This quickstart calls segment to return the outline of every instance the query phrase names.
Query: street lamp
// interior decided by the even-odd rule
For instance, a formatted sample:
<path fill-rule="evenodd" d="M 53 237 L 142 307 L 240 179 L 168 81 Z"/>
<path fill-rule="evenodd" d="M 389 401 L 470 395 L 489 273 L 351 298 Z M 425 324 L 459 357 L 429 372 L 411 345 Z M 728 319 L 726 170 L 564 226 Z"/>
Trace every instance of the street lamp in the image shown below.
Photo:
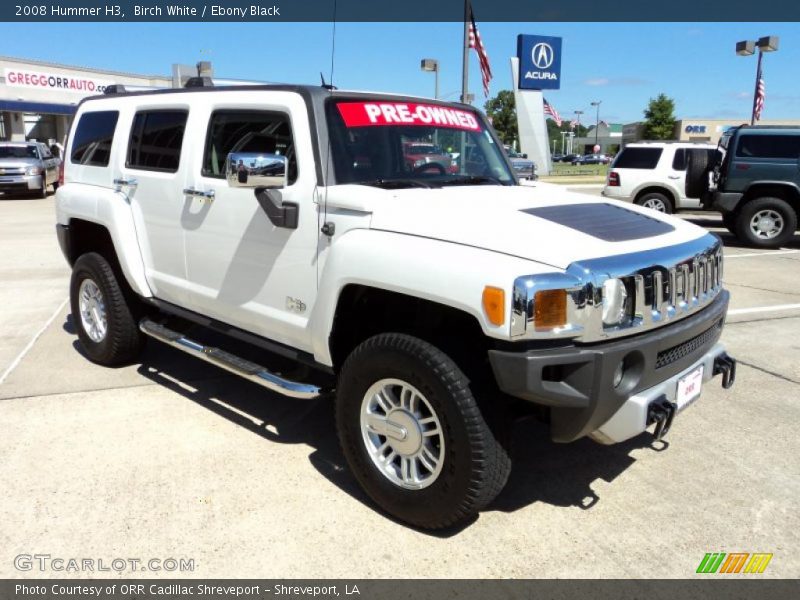
<path fill-rule="evenodd" d="M 438 100 L 439 94 L 439 61 L 435 59 L 421 59 L 421 70 L 428 72 L 435 72 L 435 93 L 434 98 Z"/>
<path fill-rule="evenodd" d="M 598 146 L 599 121 L 599 111 L 600 105 L 603 101 L 596 101 L 591 103 L 591 107 L 592 106 L 596 107 L 596 117 L 595 138 L 595 146 Z"/>
<path fill-rule="evenodd" d="M 777 51 L 779 46 L 779 40 L 778 36 L 765 36 L 756 41 L 744 40 L 736 43 L 736 54 L 740 56 L 748 56 L 755 53 L 755 48 L 758 47 L 758 57 L 755 86 L 751 116 L 751 125 L 754 125 L 756 118 L 756 110 L 759 93 L 759 82 L 762 78 L 762 62 L 764 52 L 770 52 Z"/>
<path fill-rule="evenodd" d="M 584 112 L 583 110 L 575 110 L 574 113 L 576 116 L 577 125 L 576 126 L 576 132 L 580 133 L 580 128 L 581 124 L 580 121 L 580 116 L 585 113 Z M 574 148 L 571 147 L 571 151 L 574 151 Z"/>

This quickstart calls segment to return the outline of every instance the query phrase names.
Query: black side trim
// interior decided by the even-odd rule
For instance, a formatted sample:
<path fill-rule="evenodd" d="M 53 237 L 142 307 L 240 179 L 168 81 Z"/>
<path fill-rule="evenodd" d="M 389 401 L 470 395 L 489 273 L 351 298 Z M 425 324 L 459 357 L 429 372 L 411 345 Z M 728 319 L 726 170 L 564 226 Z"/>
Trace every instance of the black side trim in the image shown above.
<path fill-rule="evenodd" d="M 665 234 L 674 230 L 673 226 L 657 219 L 617 206 L 605 203 L 587 203 L 583 204 L 573 204 L 524 209 L 522 212 L 568 227 L 597 238 L 613 242 L 638 239 Z"/>
<path fill-rule="evenodd" d="M 194 312 L 164 301 L 154 298 L 147 298 L 146 301 L 168 315 L 172 315 L 186 320 L 215 332 L 217 332 L 260 349 L 305 365 L 327 375 L 335 375 L 333 368 L 316 361 L 312 354 L 298 350 L 292 347 L 251 333 L 231 325 Z"/>
<path fill-rule="evenodd" d="M 72 240 L 69 225 L 56 224 L 56 229 L 58 241 L 62 252 L 68 263 L 72 266 L 73 262 L 71 259 L 72 253 Z"/>

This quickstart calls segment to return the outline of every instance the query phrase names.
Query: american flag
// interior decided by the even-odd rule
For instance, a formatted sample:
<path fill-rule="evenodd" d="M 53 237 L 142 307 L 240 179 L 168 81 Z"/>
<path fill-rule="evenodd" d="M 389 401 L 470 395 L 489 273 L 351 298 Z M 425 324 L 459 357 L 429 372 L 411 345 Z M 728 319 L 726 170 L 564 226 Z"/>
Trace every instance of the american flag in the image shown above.
<path fill-rule="evenodd" d="M 492 74 L 489 62 L 489 59 L 476 26 L 472 9 L 470 4 L 469 11 L 470 18 L 469 29 L 469 48 L 475 49 L 478 54 L 482 78 L 483 87 L 485 96 L 488 97 L 489 93 L 489 83 L 492 78 Z"/>
<path fill-rule="evenodd" d="M 543 98 L 544 108 L 544 114 L 550 116 L 555 122 L 558 127 L 561 127 L 562 123 L 562 119 L 557 111 L 547 100 Z"/>
<path fill-rule="evenodd" d="M 756 95 L 754 103 L 754 120 L 759 122 L 764 106 L 765 98 L 766 94 L 765 89 L 765 84 L 760 63 L 759 66 L 756 88 Z"/>

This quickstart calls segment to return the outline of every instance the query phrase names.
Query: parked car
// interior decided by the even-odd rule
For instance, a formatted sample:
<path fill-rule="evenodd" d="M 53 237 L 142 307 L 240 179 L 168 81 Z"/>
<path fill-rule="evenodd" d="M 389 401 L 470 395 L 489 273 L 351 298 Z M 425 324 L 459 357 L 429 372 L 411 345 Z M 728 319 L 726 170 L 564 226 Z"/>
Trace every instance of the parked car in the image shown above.
<path fill-rule="evenodd" d="M 452 173 L 459 171 L 456 161 L 446 152 L 441 148 L 429 143 L 406 143 L 404 146 L 404 156 L 408 169 L 412 171 Z"/>
<path fill-rule="evenodd" d="M 559 162 L 563 159 L 564 155 L 565 154 L 559 153 L 553 153 L 551 157 L 552 162 Z"/>
<path fill-rule="evenodd" d="M 629 144 L 622 149 L 611 165 L 602 195 L 608 197 L 632 202 L 641 206 L 665 213 L 671 213 L 683 209 L 697 209 L 700 205 L 699 200 L 688 198 L 684 192 L 688 150 L 695 149 L 712 154 L 716 151 L 716 145 L 705 143 L 679 142 L 639 142 Z"/>
<path fill-rule="evenodd" d="M 580 157 L 582 155 L 572 153 L 570 154 L 566 154 L 561 157 L 560 162 L 567 163 L 571 163 L 576 159 Z"/>
<path fill-rule="evenodd" d="M 448 528 L 472 518 L 501 492 L 509 476 L 512 416 L 520 409 L 543 417 L 553 440 L 568 443 L 588 436 L 604 445 L 622 442 L 649 430 L 660 439 L 680 413 L 698 400 L 702 386 L 721 374 L 724 388 L 733 384 L 735 364 L 720 342 L 729 298 L 721 279 L 723 255 L 719 239 L 689 222 L 550 186 L 520 186 L 485 116 L 471 107 L 432 100 L 295 85 L 194 88 L 130 94 L 114 92 L 80 102 L 68 139 L 63 183 L 56 196 L 57 236 L 72 271 L 70 294 L 72 317 L 83 355 L 101 365 L 114 366 L 139 360 L 145 338 L 166 344 L 277 393 L 299 399 L 323 397 L 334 402 L 335 424 L 345 460 L 366 494 L 385 512 L 418 528 Z M 403 136 L 424 128 L 465 150 L 458 173 L 409 172 L 403 159 Z M 269 161 L 269 176 L 238 179 L 232 165 Z M 716 401 L 707 410 L 726 410 Z"/>
<path fill-rule="evenodd" d="M 519 179 L 528 179 L 533 180 L 537 179 L 536 168 L 535 162 L 527 158 L 527 154 L 521 154 L 512 150 L 507 153 L 513 168 Z"/>
<path fill-rule="evenodd" d="M 585 154 L 587 155 L 579 156 L 575 157 L 572 161 L 572 165 L 593 164 L 609 164 L 609 158 L 602 154 Z"/>
<path fill-rule="evenodd" d="M 748 126 L 744 125 L 729 131 L 721 138 L 717 152 L 709 153 L 691 150 L 688 157 L 685 191 L 687 196 L 701 201 L 704 207 L 721 212 L 725 226 L 741 240 L 754 247 L 771 248 L 778 247 L 789 241 L 797 230 L 800 207 L 800 128 L 785 126 Z"/>
<path fill-rule="evenodd" d="M 61 163 L 59 159 L 54 157 L 46 145 L 38 142 L 0 142 L 0 192 L 14 194 L 14 193 L 35 194 L 42 198 L 46 198 L 48 187 L 52 185 L 55 190 L 58 186 L 59 167 Z"/>

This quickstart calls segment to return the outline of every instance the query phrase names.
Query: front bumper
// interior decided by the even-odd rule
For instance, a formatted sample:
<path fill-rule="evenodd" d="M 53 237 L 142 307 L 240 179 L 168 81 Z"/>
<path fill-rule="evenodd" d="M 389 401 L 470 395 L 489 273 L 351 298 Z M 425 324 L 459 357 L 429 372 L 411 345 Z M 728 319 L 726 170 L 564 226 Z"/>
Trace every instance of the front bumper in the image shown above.
<path fill-rule="evenodd" d="M 721 334 L 729 298 L 728 292 L 723 290 L 712 303 L 702 310 L 673 324 L 638 335 L 607 342 L 516 352 L 489 350 L 489 357 L 499 387 L 505 393 L 538 404 L 550 407 L 551 436 L 556 442 L 569 442 L 599 431 L 594 437 L 609 443 L 621 441 L 644 431 L 649 424 L 631 405 L 643 406 L 646 415 L 649 404 L 663 396 L 674 399 L 675 382 L 698 365 L 708 363 L 712 366 L 704 370 L 704 379 L 713 376 L 715 359 L 725 353 L 718 341 Z M 621 364 L 624 370 L 622 381 L 615 387 L 614 382 Z M 619 421 L 612 420 L 624 409 Z"/>
<path fill-rule="evenodd" d="M 41 191 L 43 183 L 43 175 L 0 175 L 0 192 L 4 192 L 8 193 L 15 192 L 22 192 Z"/>

